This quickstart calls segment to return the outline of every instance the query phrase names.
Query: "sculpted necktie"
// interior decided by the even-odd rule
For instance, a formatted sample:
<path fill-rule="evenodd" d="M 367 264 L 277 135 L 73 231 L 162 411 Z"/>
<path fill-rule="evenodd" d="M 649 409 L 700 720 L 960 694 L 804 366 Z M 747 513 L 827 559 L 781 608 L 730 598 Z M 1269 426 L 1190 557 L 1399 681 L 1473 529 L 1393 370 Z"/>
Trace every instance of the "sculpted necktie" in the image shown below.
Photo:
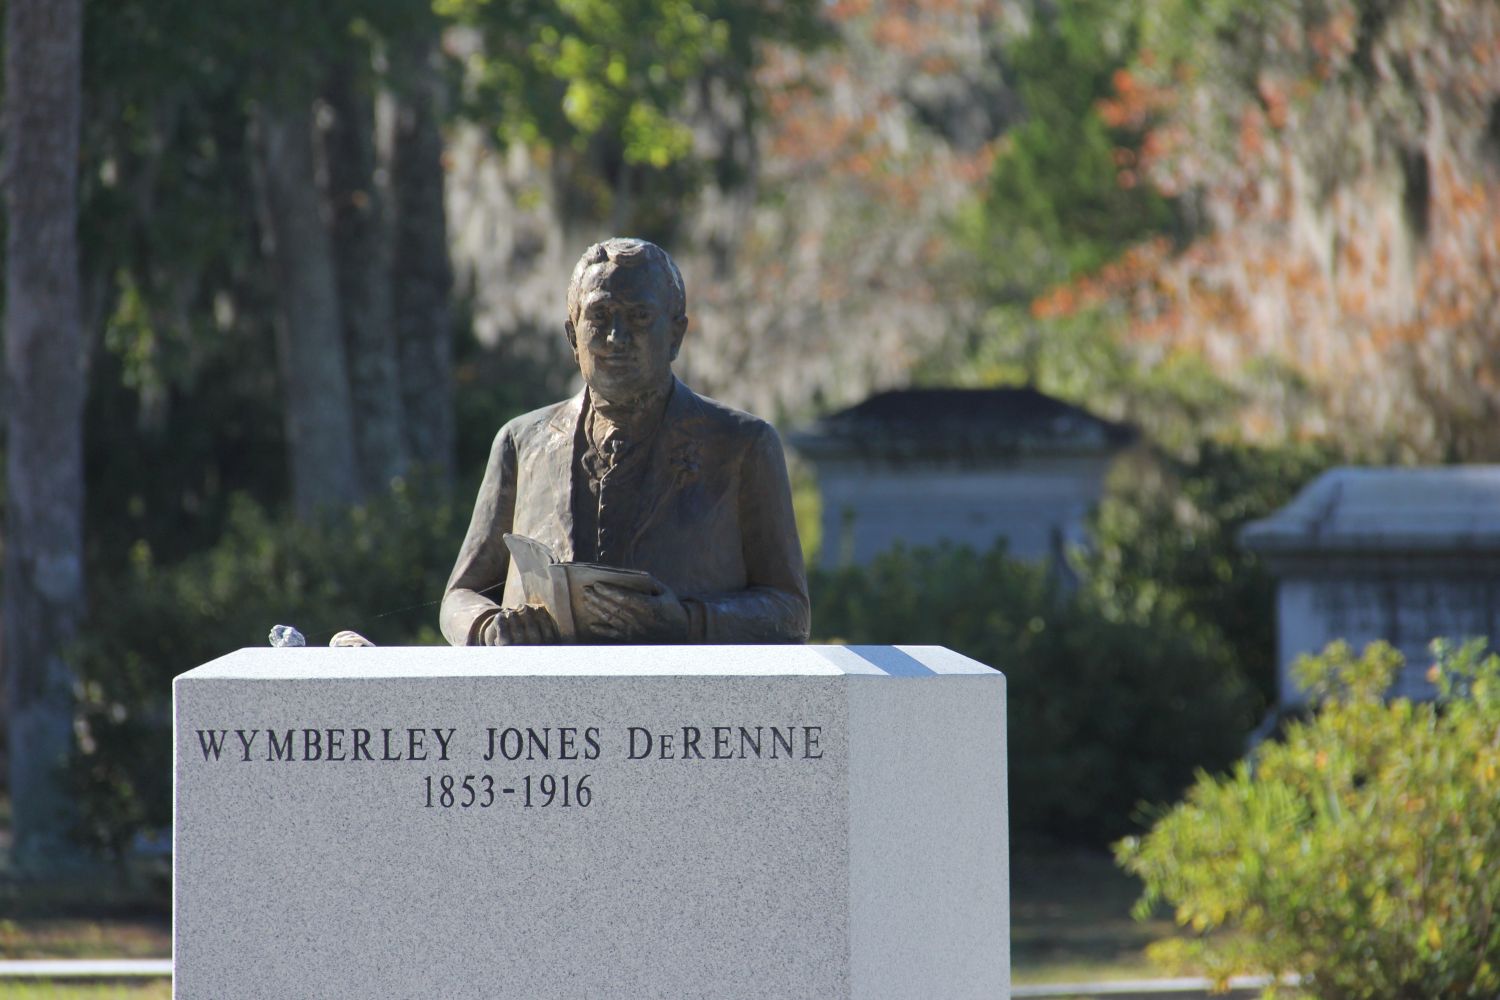
<path fill-rule="evenodd" d="M 595 560 L 606 565 L 629 566 L 634 555 L 633 534 L 643 502 L 643 493 L 650 487 L 645 483 L 653 441 L 664 417 L 667 394 L 656 393 L 625 406 L 598 406 L 592 409 L 586 427 L 591 455 L 587 461 L 592 487 L 597 490 Z"/>
<path fill-rule="evenodd" d="M 628 508 L 622 474 L 622 463 L 631 445 L 617 426 L 609 426 L 602 440 L 595 445 L 603 461 L 603 471 L 599 478 L 597 556 L 599 562 L 608 565 L 618 564 L 623 557 L 622 545 L 629 526 L 623 522 Z"/>

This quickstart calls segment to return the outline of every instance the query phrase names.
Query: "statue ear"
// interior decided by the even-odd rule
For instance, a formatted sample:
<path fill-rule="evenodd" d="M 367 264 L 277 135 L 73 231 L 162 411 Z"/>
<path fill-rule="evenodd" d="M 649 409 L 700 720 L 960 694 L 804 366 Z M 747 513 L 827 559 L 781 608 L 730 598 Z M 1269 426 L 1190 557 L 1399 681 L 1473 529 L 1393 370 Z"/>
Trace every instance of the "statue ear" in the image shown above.
<path fill-rule="evenodd" d="M 576 355 L 577 349 L 575 326 L 571 318 L 565 322 L 565 330 L 566 336 L 572 350 Z"/>
<path fill-rule="evenodd" d="M 688 325 L 688 319 L 686 315 L 679 315 L 674 321 L 674 325 L 670 358 L 675 361 L 680 350 Z"/>

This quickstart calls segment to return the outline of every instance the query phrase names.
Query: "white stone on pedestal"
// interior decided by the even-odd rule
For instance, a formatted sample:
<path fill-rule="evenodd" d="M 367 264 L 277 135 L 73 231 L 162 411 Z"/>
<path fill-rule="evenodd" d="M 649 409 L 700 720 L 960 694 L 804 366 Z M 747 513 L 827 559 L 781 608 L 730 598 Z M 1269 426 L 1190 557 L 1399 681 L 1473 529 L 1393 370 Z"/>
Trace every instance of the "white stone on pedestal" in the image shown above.
<path fill-rule="evenodd" d="M 942 647 L 733 647 L 249 649 L 218 659 L 175 680 L 174 995 L 179 998 L 638 998 L 860 998 L 1004 998 L 1010 993 L 1004 677 Z"/>

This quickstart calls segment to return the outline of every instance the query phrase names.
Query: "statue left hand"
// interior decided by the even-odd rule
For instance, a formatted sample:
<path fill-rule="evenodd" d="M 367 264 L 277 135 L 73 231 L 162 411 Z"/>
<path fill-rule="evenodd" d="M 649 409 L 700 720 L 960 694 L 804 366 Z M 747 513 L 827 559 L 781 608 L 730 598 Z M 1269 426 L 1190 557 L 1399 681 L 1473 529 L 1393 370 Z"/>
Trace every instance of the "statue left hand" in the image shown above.
<path fill-rule="evenodd" d="M 549 612 L 544 607 L 533 605 L 524 605 L 518 608 L 501 609 L 485 626 L 481 634 L 481 644 L 490 646 L 555 644 L 559 642 L 558 630 Z"/>
<path fill-rule="evenodd" d="M 659 593 L 651 594 L 601 582 L 584 588 L 584 603 L 593 620 L 590 627 L 591 632 L 605 639 L 622 642 L 682 643 L 687 640 L 689 625 L 688 610 L 671 590 L 658 582 Z"/>

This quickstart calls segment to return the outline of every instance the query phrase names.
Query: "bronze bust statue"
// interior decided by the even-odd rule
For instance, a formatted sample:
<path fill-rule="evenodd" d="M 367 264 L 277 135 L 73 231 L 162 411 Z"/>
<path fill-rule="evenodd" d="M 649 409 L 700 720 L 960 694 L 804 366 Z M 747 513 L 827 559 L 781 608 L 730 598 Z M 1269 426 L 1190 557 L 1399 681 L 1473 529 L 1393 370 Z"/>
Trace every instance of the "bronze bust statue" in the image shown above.
<path fill-rule="evenodd" d="M 565 641 L 648 643 L 753 643 L 806 641 L 810 618 L 808 593 L 783 453 L 777 434 L 767 422 L 694 394 L 671 370 L 688 325 L 685 290 L 679 270 L 666 252 L 648 241 L 616 238 L 589 247 L 574 269 L 568 290 L 566 333 L 586 386 L 577 396 L 518 417 L 501 429 L 493 444 L 468 531 L 441 602 L 441 630 L 453 645 L 541 644 Z M 517 565 L 533 552 L 551 553 L 560 589 L 539 600 L 549 566 Z"/>

